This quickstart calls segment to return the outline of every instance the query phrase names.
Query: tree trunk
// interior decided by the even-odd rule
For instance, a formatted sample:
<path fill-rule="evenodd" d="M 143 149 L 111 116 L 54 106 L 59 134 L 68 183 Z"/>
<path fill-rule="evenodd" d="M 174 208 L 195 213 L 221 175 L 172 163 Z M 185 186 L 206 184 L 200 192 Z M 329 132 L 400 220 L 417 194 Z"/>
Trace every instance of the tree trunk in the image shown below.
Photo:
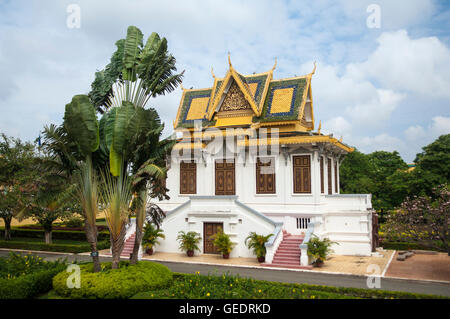
<path fill-rule="evenodd" d="M 111 233 L 110 237 L 112 254 L 112 264 L 111 268 L 114 269 L 118 269 L 119 264 L 120 260 L 120 255 L 122 251 L 124 246 L 126 230 L 125 227 L 125 222 L 122 227 L 121 231 L 118 237 L 114 239 Z"/>
<path fill-rule="evenodd" d="M 4 234 L 4 238 L 6 241 L 11 240 L 11 223 L 12 217 L 4 217 L 5 229 Z"/>
<path fill-rule="evenodd" d="M 138 260 L 139 250 L 140 247 L 143 234 L 137 226 L 136 226 L 136 230 L 135 241 L 132 254 L 131 253 L 130 260 L 130 264 L 136 264 Z M 137 223 L 135 224 L 137 225 Z"/>
<path fill-rule="evenodd" d="M 52 229 L 45 228 L 44 233 L 45 239 L 45 243 L 48 244 L 52 244 Z"/>
<path fill-rule="evenodd" d="M 97 229 L 96 225 L 93 226 L 89 224 L 89 223 L 86 219 L 85 224 L 85 230 L 86 236 L 91 248 L 91 254 L 93 262 L 94 269 L 94 272 L 100 272 L 101 270 L 101 266 L 98 254 L 97 245 Z"/>

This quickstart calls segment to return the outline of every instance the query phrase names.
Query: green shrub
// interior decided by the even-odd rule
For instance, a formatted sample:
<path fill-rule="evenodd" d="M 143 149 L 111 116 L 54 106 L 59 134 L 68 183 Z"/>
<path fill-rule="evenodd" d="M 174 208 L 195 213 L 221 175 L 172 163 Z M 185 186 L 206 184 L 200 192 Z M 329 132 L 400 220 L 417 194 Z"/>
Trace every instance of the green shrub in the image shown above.
<path fill-rule="evenodd" d="M 60 261 L 48 262 L 39 257 L 30 255 L 22 256 L 18 254 L 11 253 L 8 258 L 0 258 L 0 299 L 17 299 L 32 298 L 42 293 L 49 291 L 52 287 L 52 280 L 54 276 L 65 268 L 65 261 Z"/>
<path fill-rule="evenodd" d="M 57 230 L 52 230 L 52 238 L 55 239 L 75 240 L 82 241 L 86 241 L 86 235 L 84 231 L 79 231 Z M 36 238 L 40 238 L 44 239 L 44 231 L 40 229 L 24 229 L 15 227 L 11 227 L 11 237 L 19 237 Z M 108 231 L 103 231 L 98 233 L 98 241 L 109 240 L 110 235 Z M 4 237 L 4 227 L 0 227 L 0 237 Z"/>
<path fill-rule="evenodd" d="M 111 269 L 111 263 L 102 263 L 102 272 L 93 273 L 93 267 L 92 263 L 81 265 L 81 286 L 79 289 L 75 288 L 71 289 L 67 287 L 66 280 L 70 274 L 64 271 L 55 276 L 53 280 L 53 287 L 58 295 L 74 299 L 83 298 L 129 298 L 139 292 L 157 289 L 168 286 L 172 281 L 172 273 L 166 266 L 152 262 L 139 262 L 135 265 L 131 265 L 127 262 L 120 262 L 119 269 Z"/>
<path fill-rule="evenodd" d="M 65 221 L 64 221 L 63 225 L 65 225 L 67 227 L 83 227 L 84 225 L 84 220 L 80 218 L 75 216 L 70 218 Z"/>
<path fill-rule="evenodd" d="M 85 241 L 79 244 L 64 244 L 58 243 L 50 244 L 46 244 L 43 242 L 28 241 L 30 242 L 22 241 L 10 241 L 0 240 L 0 247 L 2 248 L 21 249 L 25 250 L 46 251 L 59 252 L 74 253 L 78 253 L 89 252 L 91 249 L 89 243 Z M 110 247 L 109 241 L 99 241 L 97 245 L 98 250 L 106 249 Z"/>

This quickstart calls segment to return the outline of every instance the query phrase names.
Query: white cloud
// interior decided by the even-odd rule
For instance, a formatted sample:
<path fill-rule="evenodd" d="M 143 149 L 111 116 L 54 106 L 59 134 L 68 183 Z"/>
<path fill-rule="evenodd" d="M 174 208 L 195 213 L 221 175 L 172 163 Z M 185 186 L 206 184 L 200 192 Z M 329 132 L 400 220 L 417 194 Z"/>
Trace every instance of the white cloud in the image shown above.
<path fill-rule="evenodd" d="M 436 37 L 427 37 L 415 39 L 410 38 L 406 30 L 401 30 L 394 32 L 388 32 L 384 33 L 377 39 L 378 45 L 377 49 L 371 54 L 364 63 L 350 64 L 347 67 L 348 72 L 352 77 L 360 79 L 374 79 L 382 86 L 390 89 L 418 93 L 425 96 L 450 98 L 450 49 Z"/>
<path fill-rule="evenodd" d="M 414 125 L 416 126 L 411 126 L 406 129 L 404 133 L 407 140 L 413 142 L 426 137 L 426 133 L 423 127 L 419 125 Z"/>
<path fill-rule="evenodd" d="M 431 126 L 430 131 L 435 137 L 437 137 L 444 134 L 450 134 L 450 117 L 438 116 L 432 118 L 433 122 Z"/>

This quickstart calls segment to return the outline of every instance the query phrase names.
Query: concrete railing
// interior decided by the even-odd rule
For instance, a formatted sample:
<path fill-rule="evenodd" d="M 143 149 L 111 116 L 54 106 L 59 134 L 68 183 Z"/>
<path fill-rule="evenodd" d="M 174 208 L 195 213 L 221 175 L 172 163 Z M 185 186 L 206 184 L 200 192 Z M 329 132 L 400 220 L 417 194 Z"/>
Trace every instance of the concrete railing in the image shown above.
<path fill-rule="evenodd" d="M 312 222 L 308 224 L 308 229 L 304 238 L 303 242 L 299 245 L 300 251 L 301 249 L 300 264 L 302 266 L 308 266 L 309 264 L 309 257 L 307 253 L 307 245 L 311 237 L 314 232 L 315 223 Z"/>
<path fill-rule="evenodd" d="M 272 263 L 275 254 L 279 246 L 283 239 L 282 224 L 281 224 L 277 226 L 276 227 L 274 231 L 274 236 L 271 237 L 267 243 L 265 243 L 266 251 L 265 263 Z"/>
<path fill-rule="evenodd" d="M 327 205 L 330 206 L 330 211 L 351 210 L 355 210 L 362 211 L 367 210 L 372 208 L 371 199 L 371 194 L 335 194 L 331 195 L 325 195 Z"/>

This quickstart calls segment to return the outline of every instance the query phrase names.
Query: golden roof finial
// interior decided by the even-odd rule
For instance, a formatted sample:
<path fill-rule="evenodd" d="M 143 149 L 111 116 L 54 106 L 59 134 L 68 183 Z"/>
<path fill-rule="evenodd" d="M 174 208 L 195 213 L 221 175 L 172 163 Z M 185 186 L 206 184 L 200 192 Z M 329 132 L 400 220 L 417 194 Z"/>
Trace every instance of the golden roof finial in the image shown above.
<path fill-rule="evenodd" d="M 180 85 L 180 86 L 183 91 L 185 90 L 185 89 L 182 84 L 181 82 Z"/>
<path fill-rule="evenodd" d="M 211 73 L 214 79 L 216 78 L 214 72 L 213 71 L 213 67 L 211 67 Z"/>
<path fill-rule="evenodd" d="M 229 66 L 232 67 L 231 58 L 230 57 L 230 53 L 228 50 L 228 58 Z"/>
<path fill-rule="evenodd" d="M 319 122 L 318 130 L 318 134 L 320 134 L 321 130 L 321 119 Z"/>
<path fill-rule="evenodd" d="M 309 74 L 313 75 L 315 73 L 316 69 L 316 61 L 314 61 L 314 66 L 313 71 Z"/>
<path fill-rule="evenodd" d="M 272 73 L 274 71 L 277 65 L 277 57 L 275 57 L 275 62 L 273 67 L 272 68 Z"/>
<path fill-rule="evenodd" d="M 339 142 L 341 142 L 342 144 L 343 139 L 342 135 L 339 140 Z"/>

